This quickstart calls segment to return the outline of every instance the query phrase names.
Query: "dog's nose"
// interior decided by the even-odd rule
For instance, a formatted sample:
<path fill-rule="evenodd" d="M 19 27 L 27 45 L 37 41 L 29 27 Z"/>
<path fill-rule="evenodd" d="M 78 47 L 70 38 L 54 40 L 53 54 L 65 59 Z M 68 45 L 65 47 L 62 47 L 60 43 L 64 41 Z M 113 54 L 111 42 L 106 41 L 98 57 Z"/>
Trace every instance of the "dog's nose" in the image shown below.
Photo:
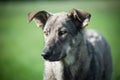
<path fill-rule="evenodd" d="M 47 53 L 44 52 L 40 55 L 45 59 L 49 59 L 50 55 L 51 54 L 47 52 Z"/>
<path fill-rule="evenodd" d="M 51 51 L 49 47 L 45 47 L 47 48 L 44 48 L 42 53 L 41 56 L 43 56 L 44 59 L 49 59 L 50 55 L 51 55 Z"/>

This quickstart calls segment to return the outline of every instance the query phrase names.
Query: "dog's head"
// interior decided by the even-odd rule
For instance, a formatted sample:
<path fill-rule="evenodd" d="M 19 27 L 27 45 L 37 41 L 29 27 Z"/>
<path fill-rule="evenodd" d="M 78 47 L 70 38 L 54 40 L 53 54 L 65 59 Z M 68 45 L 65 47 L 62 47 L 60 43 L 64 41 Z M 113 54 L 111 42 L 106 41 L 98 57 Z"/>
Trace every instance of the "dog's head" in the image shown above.
<path fill-rule="evenodd" d="M 28 14 L 28 19 L 30 23 L 33 19 L 39 28 L 40 26 L 43 29 L 45 41 L 45 44 L 42 55 L 45 60 L 53 61 L 57 61 L 62 59 L 68 54 L 69 54 L 72 49 L 72 47 L 74 47 L 76 43 L 76 40 L 78 44 L 81 41 L 77 39 L 82 39 L 80 38 L 76 38 L 76 35 L 77 37 L 79 32 L 80 33 L 82 29 L 86 26 L 87 26 L 91 16 L 90 14 L 82 10 L 78 10 L 74 9 L 72 10 L 68 13 L 60 13 L 52 14 L 45 11 L 32 12 Z M 81 36 L 78 37 L 83 37 L 82 36 L 82 33 Z"/>

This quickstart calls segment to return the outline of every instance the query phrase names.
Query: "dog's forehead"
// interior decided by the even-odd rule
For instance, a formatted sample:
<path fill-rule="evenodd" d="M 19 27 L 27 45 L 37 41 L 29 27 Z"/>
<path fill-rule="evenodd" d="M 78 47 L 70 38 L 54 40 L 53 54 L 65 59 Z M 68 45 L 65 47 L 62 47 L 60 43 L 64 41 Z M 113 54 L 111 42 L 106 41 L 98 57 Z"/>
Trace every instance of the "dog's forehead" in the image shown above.
<path fill-rule="evenodd" d="M 63 12 L 59 13 L 52 14 L 54 15 L 51 17 L 51 21 L 53 21 L 53 23 L 66 20 L 68 18 L 67 13 Z"/>
<path fill-rule="evenodd" d="M 67 13 L 63 12 L 61 13 L 56 13 L 51 16 L 46 23 L 45 28 L 46 29 L 47 27 L 47 29 L 55 26 L 56 27 L 61 27 L 64 22 L 65 24 L 68 19 L 69 21 L 68 15 L 67 17 Z"/>

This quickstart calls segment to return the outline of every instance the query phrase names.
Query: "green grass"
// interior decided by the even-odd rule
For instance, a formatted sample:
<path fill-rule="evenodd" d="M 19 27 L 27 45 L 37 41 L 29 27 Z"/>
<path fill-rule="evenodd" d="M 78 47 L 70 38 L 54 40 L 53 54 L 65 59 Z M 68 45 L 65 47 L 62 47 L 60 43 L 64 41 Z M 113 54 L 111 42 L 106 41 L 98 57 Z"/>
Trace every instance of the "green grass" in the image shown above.
<path fill-rule="evenodd" d="M 86 28 L 93 28 L 95 29 L 105 36 L 111 47 L 112 52 L 113 64 L 113 79 L 111 80 L 120 80 L 120 58 L 119 60 L 120 52 L 120 47 L 119 49 L 120 41 L 120 35 L 119 13 L 120 15 L 119 7 L 120 9 L 119 4 L 120 2 L 112 2 L 90 1 L 81 1 L 83 2 L 77 1 L 71 1 L 67 2 L 63 1 L 61 2 L 50 1 L 46 2 L 18 2 L 0 3 L 0 80 L 42 80 L 43 72 L 43 61 L 40 55 L 41 52 L 44 45 L 43 34 L 41 29 L 37 28 L 34 22 L 33 22 L 29 24 L 27 21 L 27 14 L 32 11 L 45 10 L 52 12 L 56 12 L 67 11 L 71 10 L 73 8 L 82 9 L 87 11 L 91 13 L 92 14 L 91 21 L 88 27 Z"/>

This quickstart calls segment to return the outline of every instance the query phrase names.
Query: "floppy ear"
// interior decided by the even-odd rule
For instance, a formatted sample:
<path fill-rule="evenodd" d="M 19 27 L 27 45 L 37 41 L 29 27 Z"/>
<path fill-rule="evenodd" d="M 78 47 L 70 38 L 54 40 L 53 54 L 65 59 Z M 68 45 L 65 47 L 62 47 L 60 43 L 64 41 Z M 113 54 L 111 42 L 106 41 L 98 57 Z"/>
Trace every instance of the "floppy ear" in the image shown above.
<path fill-rule="evenodd" d="M 40 11 L 36 12 L 30 12 L 28 15 L 28 21 L 30 22 L 34 19 L 35 22 L 38 27 L 42 27 L 43 28 L 46 22 L 51 15 L 51 14 L 45 11 Z"/>
<path fill-rule="evenodd" d="M 71 19 L 72 17 L 72 21 L 73 19 L 75 23 L 78 27 L 83 28 L 87 26 L 90 20 L 91 14 L 90 14 L 85 11 L 81 10 L 74 9 L 72 10 L 68 13 L 68 15 Z"/>

